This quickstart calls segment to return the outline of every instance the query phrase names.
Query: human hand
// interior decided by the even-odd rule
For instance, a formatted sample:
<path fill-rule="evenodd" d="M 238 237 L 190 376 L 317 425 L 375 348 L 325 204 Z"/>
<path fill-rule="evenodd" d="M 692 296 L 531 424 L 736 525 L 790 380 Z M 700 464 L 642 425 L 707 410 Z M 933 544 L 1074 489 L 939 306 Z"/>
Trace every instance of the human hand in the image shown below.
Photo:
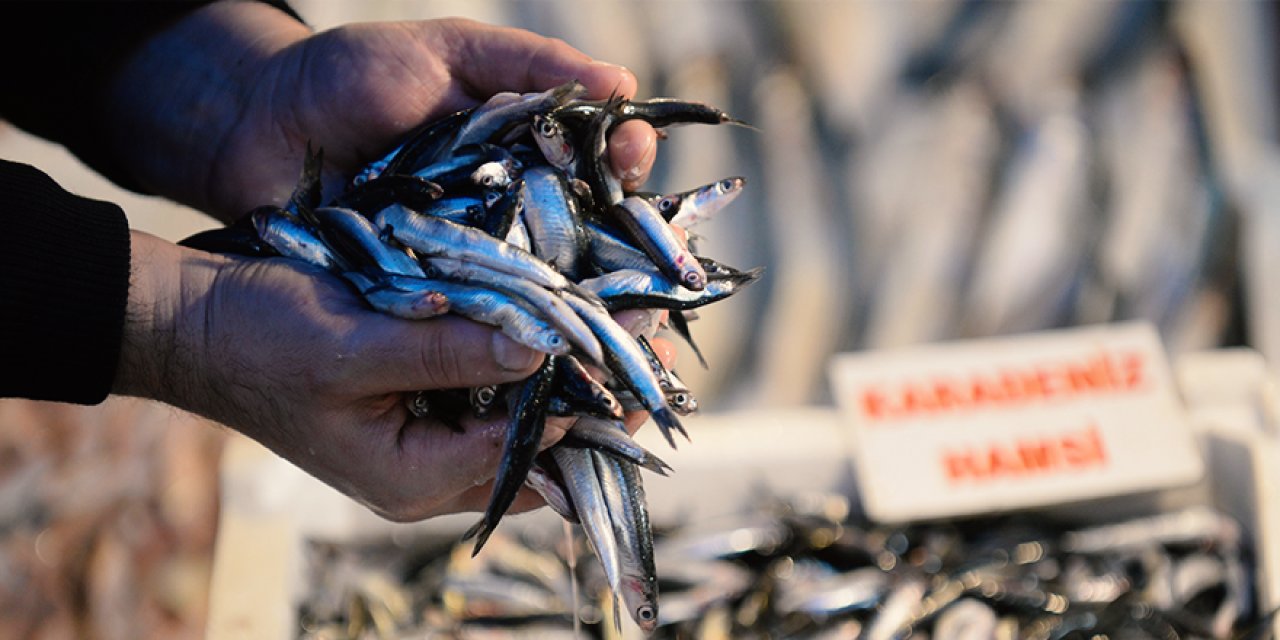
<path fill-rule="evenodd" d="M 362 166 L 383 156 L 417 125 L 475 105 L 500 91 L 538 92 L 575 79 L 585 84 L 590 98 L 635 95 L 637 80 L 627 69 L 594 60 L 563 42 L 516 29 L 496 27 L 462 19 L 356 24 L 316 34 L 271 6 L 249 2 L 229 2 L 206 6 L 148 43 L 120 73 L 113 90 L 114 119 L 121 122 L 116 146 L 140 181 L 157 192 L 230 221 L 261 204 L 282 204 L 296 184 L 308 143 L 325 151 L 327 194 L 333 194 Z M 635 188 L 647 178 L 656 153 L 656 134 L 650 126 L 635 119 L 618 126 L 609 139 L 610 163 L 627 188 Z"/>
<path fill-rule="evenodd" d="M 128 323 L 114 392 L 155 398 L 235 428 L 390 520 L 409 521 L 452 512 L 482 510 L 487 502 L 505 434 L 505 416 L 497 414 L 487 420 L 463 419 L 464 432 L 457 432 L 432 418 L 414 418 L 406 408 L 405 395 L 424 389 L 458 388 L 514 382 L 530 375 L 541 362 L 542 356 L 511 341 L 494 329 L 450 315 L 418 321 L 401 320 L 369 309 L 337 277 L 305 264 L 284 259 L 253 260 L 214 255 L 180 247 L 137 231 L 132 234 L 134 260 Z M 544 448 L 560 438 L 570 422 L 553 418 L 542 443 Z M 528 491 L 513 507 L 523 511 L 541 503 Z M 646 418 L 634 413 L 627 422 L 633 432 Z M 670 358 L 669 344 L 659 348 Z"/>
<path fill-rule="evenodd" d="M 386 517 L 401 521 L 484 507 L 498 462 L 505 425 L 501 418 L 467 422 L 461 435 L 434 421 L 412 418 L 404 408 L 404 392 L 494 384 L 522 379 L 535 369 L 542 357 L 509 342 L 495 330 L 452 317 L 409 323 L 372 312 L 335 277 L 278 261 L 247 262 L 159 246 L 141 254 L 161 259 L 140 269 L 163 276 L 173 270 L 156 264 L 180 265 L 181 286 L 154 277 L 154 287 L 142 287 L 143 308 L 160 309 L 138 335 L 169 335 L 166 340 L 134 340 L 122 360 L 120 392 L 156 397 L 234 427 Z M 578 78 L 597 97 L 634 94 L 635 77 L 620 67 L 593 62 L 563 43 L 524 32 L 459 20 L 355 26 L 315 35 L 270 7 L 248 2 L 210 5 L 147 48 L 163 52 L 165 39 L 179 34 L 183 46 L 199 51 L 247 50 L 242 69 L 227 76 L 224 86 L 244 88 L 226 105 L 226 94 L 201 102 L 196 117 L 159 121 L 166 136 L 187 126 L 183 144 L 208 138 L 218 141 L 180 153 L 156 154 L 151 160 L 185 158 L 185 163 L 140 164 L 141 176 L 157 191 L 214 211 L 227 221 L 264 202 L 281 202 L 294 187 L 308 141 L 325 149 L 330 188 L 385 152 L 415 125 L 472 105 L 499 90 L 533 91 Z M 656 137 L 649 125 L 630 121 L 611 137 L 610 160 L 630 189 L 644 180 L 652 164 Z M 500 367 L 489 346 L 495 338 L 528 360 L 511 371 Z M 562 437 L 569 421 L 549 420 L 543 447 Z M 137 59 L 124 76 L 147 70 L 149 79 L 166 76 Z M 536 507 L 538 499 L 522 495 L 514 510 Z M 208 44 L 211 24 L 227 37 Z M 632 415 L 627 427 L 634 432 L 646 416 Z M 135 248 L 156 243 L 135 234 Z M 660 341 L 654 347 L 670 358 L 670 346 Z M 386 375 L 406 366 L 414 375 Z"/>

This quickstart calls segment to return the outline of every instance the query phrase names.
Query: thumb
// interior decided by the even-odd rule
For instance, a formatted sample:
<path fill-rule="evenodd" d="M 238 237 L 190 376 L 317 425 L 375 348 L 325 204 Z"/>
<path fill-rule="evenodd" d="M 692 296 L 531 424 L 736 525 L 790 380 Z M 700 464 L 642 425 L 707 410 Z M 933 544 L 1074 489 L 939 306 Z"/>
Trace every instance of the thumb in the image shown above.
<path fill-rule="evenodd" d="M 454 316 L 443 316 L 426 320 L 406 320 L 375 314 L 381 322 L 361 334 L 363 343 L 357 352 L 362 361 L 359 365 L 372 391 L 378 392 L 470 387 L 505 383 L 525 379 L 543 362 L 543 354 L 515 342 L 494 328 Z"/>
<path fill-rule="evenodd" d="M 474 98 L 481 100 L 502 91 L 528 92 L 544 90 L 576 79 L 587 87 L 589 97 L 603 98 L 615 93 L 628 97 L 635 95 L 637 84 L 635 76 L 625 68 L 595 60 L 561 40 L 549 38 L 521 29 L 498 27 L 460 18 L 435 21 L 434 26 L 440 29 L 446 45 L 441 52 L 453 75 Z"/>

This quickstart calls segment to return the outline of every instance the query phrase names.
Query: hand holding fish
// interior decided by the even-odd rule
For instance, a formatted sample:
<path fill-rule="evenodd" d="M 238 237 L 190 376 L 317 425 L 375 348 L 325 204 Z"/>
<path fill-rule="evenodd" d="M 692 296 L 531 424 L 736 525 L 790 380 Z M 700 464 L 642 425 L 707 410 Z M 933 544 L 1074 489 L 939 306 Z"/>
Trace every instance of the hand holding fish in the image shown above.
<path fill-rule="evenodd" d="M 466 418 L 463 431 L 450 430 L 436 420 L 409 416 L 403 396 L 421 390 L 495 385 L 528 378 L 544 357 L 506 338 L 496 329 L 453 316 L 411 322 L 370 310 L 338 277 L 293 262 L 243 259 L 190 250 L 135 231 L 129 317 L 115 392 L 160 399 L 236 428 L 393 521 L 484 508 L 501 451 L 505 420 Z M 634 94 L 637 81 L 626 69 L 594 61 L 563 43 L 522 31 L 454 20 L 350 26 L 317 34 L 273 8 L 255 3 L 218 3 L 197 11 L 148 42 L 119 75 L 113 112 L 130 136 L 118 143 L 136 178 L 154 191 L 231 221 L 265 202 L 283 202 L 294 187 L 308 142 L 325 149 L 325 189 L 349 182 L 354 171 L 375 159 L 412 127 L 476 104 L 496 92 L 542 90 L 576 78 L 591 98 Z M 654 160 L 654 128 L 638 119 L 617 127 L 610 138 L 610 160 L 619 180 L 631 188 L 644 181 Z M 542 442 L 548 446 L 562 435 L 569 421 L 551 418 Z M 538 498 L 525 490 L 513 509 L 537 507 Z M 641 413 L 627 425 L 633 431 L 644 418 Z"/>
<path fill-rule="evenodd" d="M 150 189 L 230 222 L 265 202 L 282 203 L 292 190 L 308 144 L 326 150 L 326 193 L 339 189 L 359 168 L 383 154 L 411 128 L 477 104 L 499 92 L 541 91 L 575 79 L 584 84 L 587 98 L 631 97 L 637 89 L 636 77 L 623 67 L 593 60 L 565 43 L 523 30 L 497 27 L 462 19 L 356 24 L 318 33 L 269 5 L 250 2 L 223 2 L 200 9 L 148 42 L 118 76 L 111 106 L 116 148 L 137 179 Z M 633 119 L 618 126 L 610 137 L 610 163 L 625 186 L 635 188 L 647 177 L 655 158 L 656 132 L 645 122 Z"/>

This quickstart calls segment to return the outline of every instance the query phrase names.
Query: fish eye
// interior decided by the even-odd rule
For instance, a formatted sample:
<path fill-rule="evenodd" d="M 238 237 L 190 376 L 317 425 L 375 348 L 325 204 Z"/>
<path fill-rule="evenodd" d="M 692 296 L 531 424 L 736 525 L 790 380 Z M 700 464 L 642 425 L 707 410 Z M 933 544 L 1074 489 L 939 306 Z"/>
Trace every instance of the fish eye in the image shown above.
<path fill-rule="evenodd" d="M 556 133 L 556 126 L 550 121 L 544 119 L 539 123 L 538 128 L 539 134 L 545 137 L 553 137 Z"/>
<path fill-rule="evenodd" d="M 721 192 L 726 192 L 731 190 L 734 185 L 733 181 L 729 179 L 725 179 L 720 182 L 718 186 Z"/>
<path fill-rule="evenodd" d="M 658 202 L 657 207 L 659 211 L 666 212 L 670 210 L 675 206 L 675 202 L 673 198 L 669 197 L 664 197 Z"/>
<path fill-rule="evenodd" d="M 496 392 L 493 388 L 485 386 L 479 389 L 476 395 L 478 401 L 483 404 L 489 404 L 494 400 Z"/>
<path fill-rule="evenodd" d="M 654 619 L 656 614 L 654 610 L 651 606 L 645 605 L 637 608 L 637 617 L 641 620 L 648 621 Z"/>

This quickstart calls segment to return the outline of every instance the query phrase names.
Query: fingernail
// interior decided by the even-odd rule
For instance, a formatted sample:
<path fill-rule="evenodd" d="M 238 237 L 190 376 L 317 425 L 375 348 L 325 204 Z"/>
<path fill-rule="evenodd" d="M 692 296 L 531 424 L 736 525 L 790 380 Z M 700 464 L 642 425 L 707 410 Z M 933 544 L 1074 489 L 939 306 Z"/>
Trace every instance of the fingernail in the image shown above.
<path fill-rule="evenodd" d="M 539 356 L 538 352 L 516 343 L 501 333 L 495 333 L 492 342 L 492 353 L 495 360 L 503 369 L 510 371 L 524 371 L 534 366 Z"/>
<path fill-rule="evenodd" d="M 651 165 L 655 157 L 656 151 L 656 139 L 651 137 L 646 137 L 646 145 L 636 162 L 619 176 L 623 181 L 633 181 L 642 177 L 645 171 L 645 168 Z"/>
<path fill-rule="evenodd" d="M 649 338 L 656 334 L 660 317 L 656 311 L 645 309 L 638 309 L 621 312 L 614 319 L 633 336 L 643 335 Z"/>
<path fill-rule="evenodd" d="M 604 70 L 610 73 L 614 73 L 628 75 L 632 73 L 627 67 L 603 61 L 597 60 L 590 62 L 588 66 L 592 68 Z"/>

